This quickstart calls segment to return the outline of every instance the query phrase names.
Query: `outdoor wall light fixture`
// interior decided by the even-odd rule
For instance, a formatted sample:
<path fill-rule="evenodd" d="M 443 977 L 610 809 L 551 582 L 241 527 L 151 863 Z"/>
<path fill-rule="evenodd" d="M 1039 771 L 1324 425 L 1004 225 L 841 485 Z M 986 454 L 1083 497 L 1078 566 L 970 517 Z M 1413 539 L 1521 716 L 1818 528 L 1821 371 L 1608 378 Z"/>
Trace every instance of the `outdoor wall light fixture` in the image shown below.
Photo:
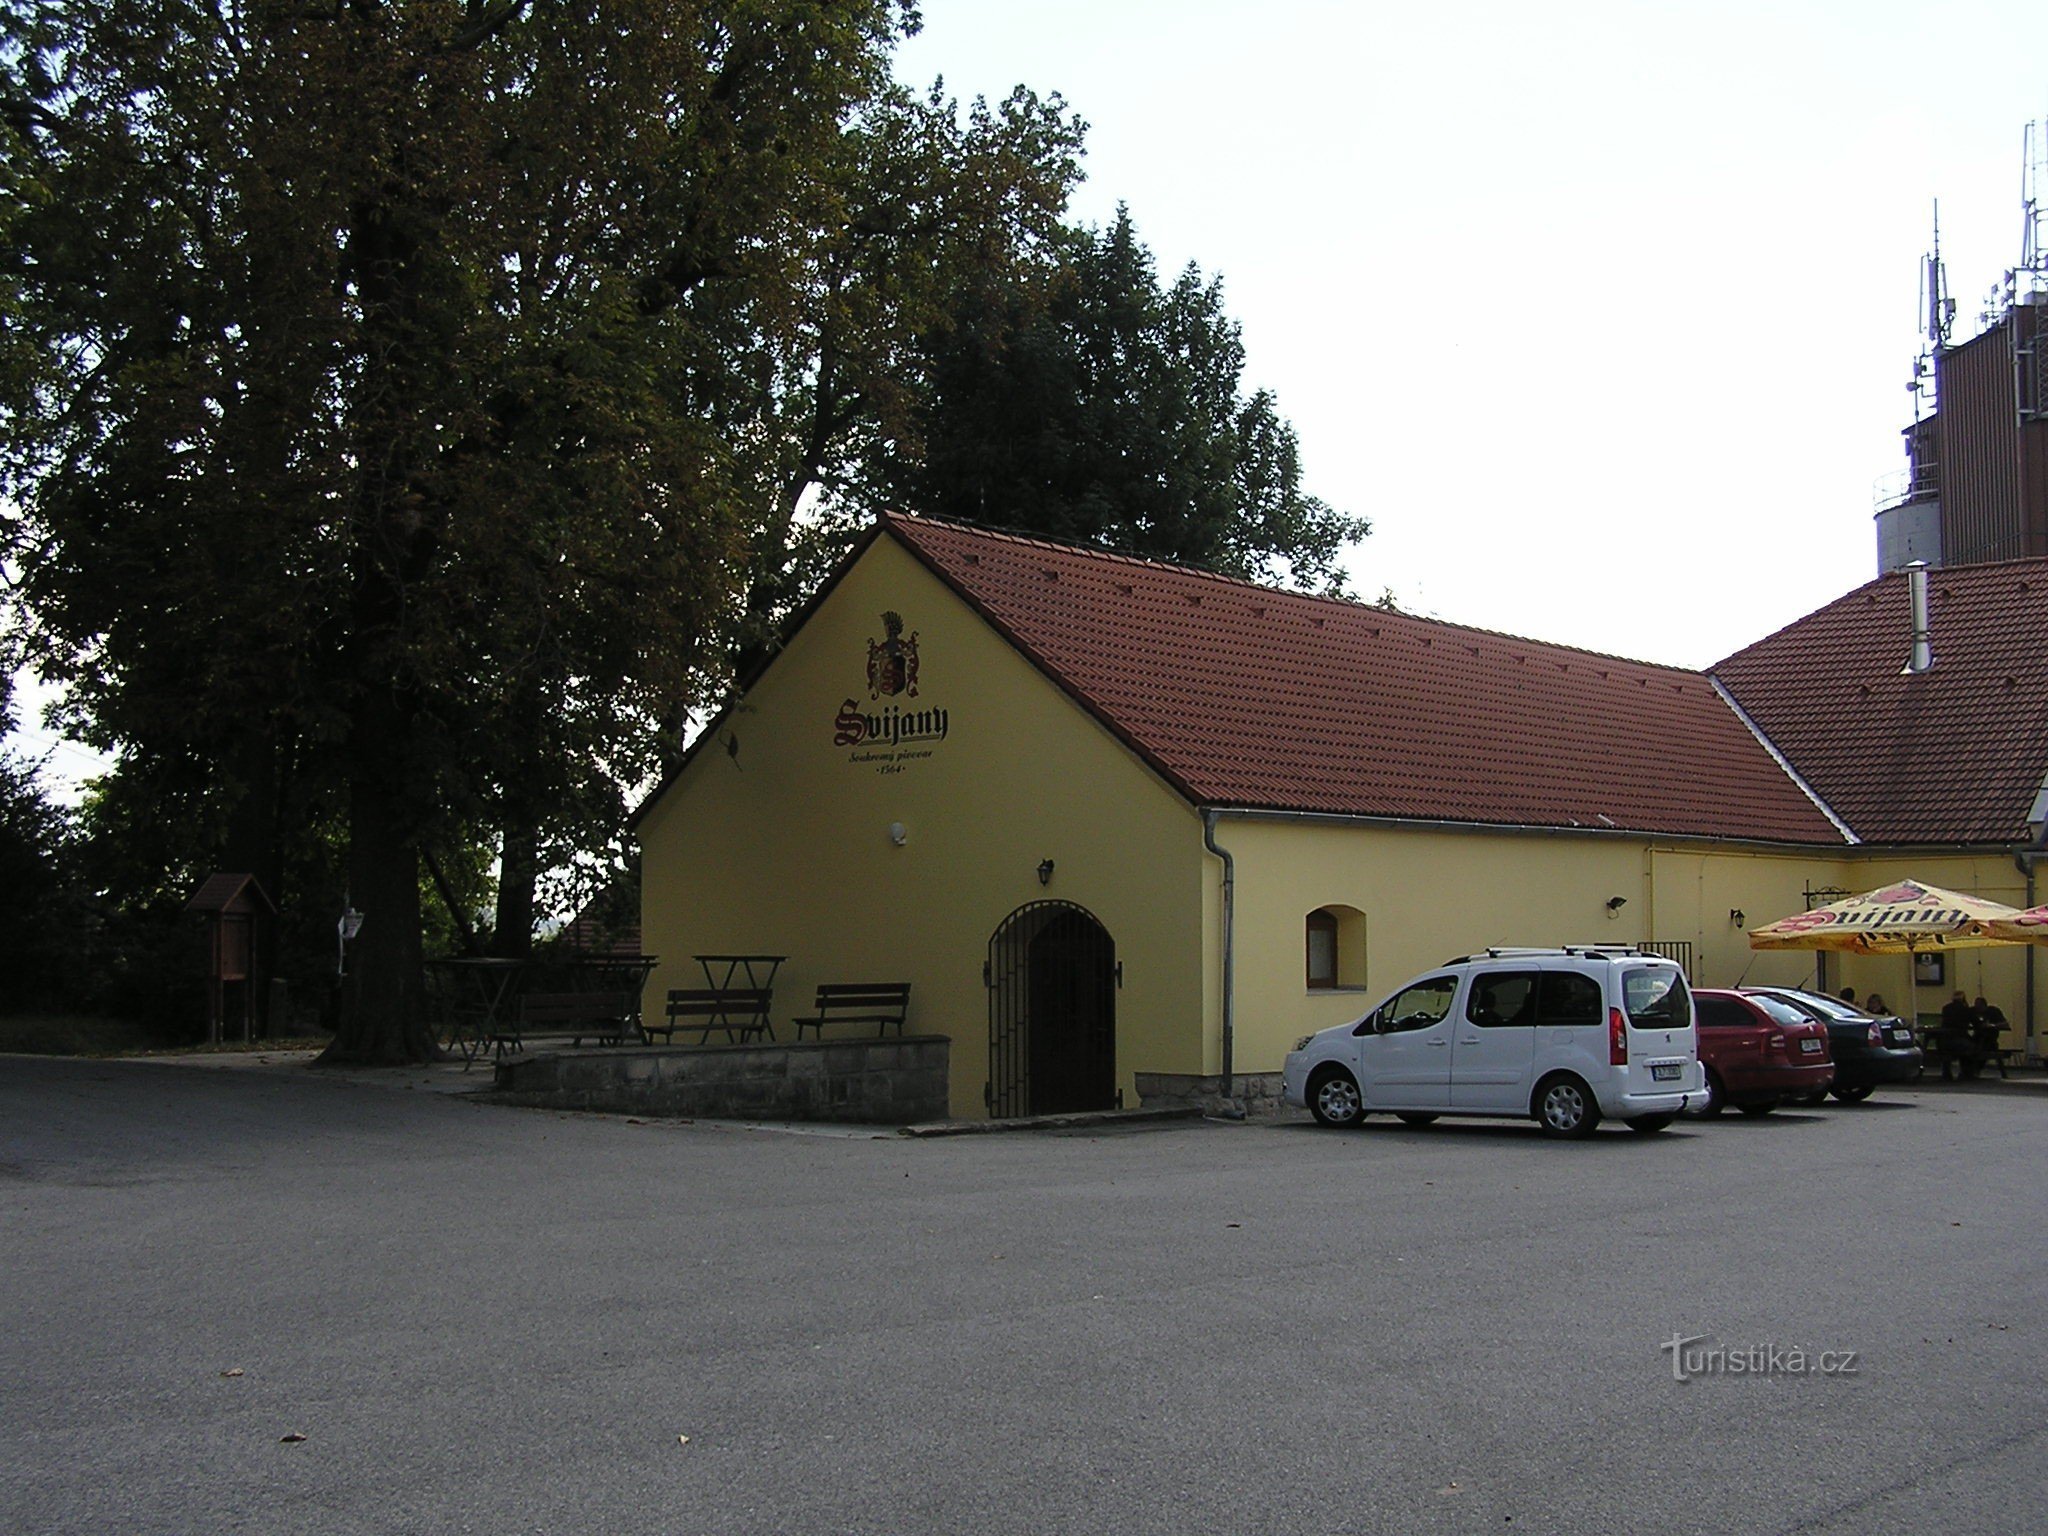
<path fill-rule="evenodd" d="M 346 975 L 346 964 L 347 944 L 357 937 L 363 922 L 363 915 L 345 899 L 345 909 L 337 923 L 338 945 L 337 975 Z"/>
<path fill-rule="evenodd" d="M 1053 875 L 1055 866 L 1052 858 L 1045 858 L 1037 866 L 1036 871 L 1037 877 L 1041 886 L 1048 886 Z"/>
<path fill-rule="evenodd" d="M 1736 908 L 1729 911 L 1731 926 L 1738 928 L 1746 927 L 1746 914 L 1742 909 Z"/>
<path fill-rule="evenodd" d="M 889 840 L 894 846 L 901 847 L 907 843 L 908 835 L 908 829 L 901 821 L 890 823 L 887 829 L 887 833 Z"/>
<path fill-rule="evenodd" d="M 1627 897 L 1617 895 L 1608 898 L 1605 904 L 1610 915 L 1616 915 L 1621 907 L 1627 904 Z"/>

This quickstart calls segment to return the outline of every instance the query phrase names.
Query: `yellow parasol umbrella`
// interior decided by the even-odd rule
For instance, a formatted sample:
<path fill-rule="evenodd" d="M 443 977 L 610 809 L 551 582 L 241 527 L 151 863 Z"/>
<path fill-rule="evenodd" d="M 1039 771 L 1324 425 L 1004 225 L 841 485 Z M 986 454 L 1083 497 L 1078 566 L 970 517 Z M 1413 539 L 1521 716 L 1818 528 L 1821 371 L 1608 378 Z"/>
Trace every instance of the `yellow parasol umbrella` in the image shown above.
<path fill-rule="evenodd" d="M 2024 916 L 2017 908 L 1906 879 L 1871 892 L 1853 896 L 1782 919 L 1748 932 L 1753 949 L 1821 949 L 1868 954 L 1918 953 L 2012 942 L 2015 936 L 1996 933 L 1994 924 L 2008 925 Z"/>
<path fill-rule="evenodd" d="M 2014 942 L 2014 938 L 1997 931 L 2025 915 L 2007 905 L 1905 879 L 1879 889 L 1784 918 L 1748 933 L 1752 949 L 1812 949 L 1868 954 L 1917 954 Z M 1907 1019 L 1914 1019 L 1911 963 L 1908 959 Z"/>
<path fill-rule="evenodd" d="M 1992 936 L 2006 942 L 2018 942 L 2048 945 L 2048 904 L 2023 910 L 2011 917 L 1995 920 L 1990 926 Z"/>

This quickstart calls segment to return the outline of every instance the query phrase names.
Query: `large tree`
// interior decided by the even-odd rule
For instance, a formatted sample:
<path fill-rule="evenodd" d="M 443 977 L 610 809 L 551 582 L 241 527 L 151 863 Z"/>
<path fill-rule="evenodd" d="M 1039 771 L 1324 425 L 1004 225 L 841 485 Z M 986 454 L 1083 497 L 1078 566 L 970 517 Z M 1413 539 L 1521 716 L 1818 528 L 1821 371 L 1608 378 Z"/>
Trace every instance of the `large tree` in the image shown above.
<path fill-rule="evenodd" d="M 1297 437 L 1268 391 L 1246 389 L 1241 329 L 1224 308 L 1222 284 L 1191 265 L 1164 287 L 1126 209 L 1107 229 L 1069 231 L 1057 267 L 1005 288 L 962 288 L 946 323 L 927 333 L 930 364 L 910 418 L 916 452 L 879 455 L 870 470 L 880 495 L 909 510 L 1106 545 L 1148 556 L 1325 591 L 1344 590 L 1341 556 L 1370 526 L 1305 493 Z"/>
<path fill-rule="evenodd" d="M 514 862 L 540 858 L 542 822 L 603 814 L 657 760 L 661 726 L 685 711 L 743 593 L 748 551 L 786 545 L 791 483 L 817 473 L 861 420 L 881 420 L 891 283 L 917 283 L 935 249 L 965 242 L 972 210 L 888 193 L 890 168 L 945 150 L 939 105 L 913 103 L 888 83 L 889 48 L 915 12 L 894 0 L 255 0 L 0 0 L 0 116 L 8 136 L 3 289 L 12 333 L 0 422 L 21 653 L 70 689 L 74 718 L 157 803 L 192 809 L 195 839 L 277 879 L 281 830 L 329 819 L 344 833 L 347 896 L 364 915 L 336 1055 L 391 1061 L 427 1052 L 419 995 L 421 855 L 498 826 Z M 1063 197 L 1076 129 L 1023 97 L 965 130 L 990 178 L 953 164 L 961 185 L 1031 218 Z"/>

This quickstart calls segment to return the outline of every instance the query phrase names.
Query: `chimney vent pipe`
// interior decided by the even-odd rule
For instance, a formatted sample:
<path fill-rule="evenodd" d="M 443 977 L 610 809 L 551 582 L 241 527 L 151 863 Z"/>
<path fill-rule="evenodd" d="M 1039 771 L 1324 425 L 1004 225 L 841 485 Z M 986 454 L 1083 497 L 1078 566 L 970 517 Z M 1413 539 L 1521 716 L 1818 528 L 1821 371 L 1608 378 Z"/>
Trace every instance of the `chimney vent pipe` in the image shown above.
<path fill-rule="evenodd" d="M 1914 561 L 1906 566 L 1908 581 L 1913 631 L 1911 653 L 1901 675 L 1912 675 L 1928 671 L 1933 664 L 1931 641 L 1927 577 L 1928 567 L 1925 561 Z"/>

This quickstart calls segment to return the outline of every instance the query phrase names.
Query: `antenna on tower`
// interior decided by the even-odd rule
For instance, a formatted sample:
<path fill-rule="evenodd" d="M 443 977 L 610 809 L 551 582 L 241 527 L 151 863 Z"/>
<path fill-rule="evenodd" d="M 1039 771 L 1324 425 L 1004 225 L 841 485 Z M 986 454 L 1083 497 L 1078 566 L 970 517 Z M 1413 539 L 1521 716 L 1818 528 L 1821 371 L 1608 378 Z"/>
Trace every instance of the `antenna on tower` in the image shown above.
<path fill-rule="evenodd" d="M 2048 121 L 2028 123 L 2024 129 L 2022 186 L 2023 226 L 2021 258 L 2010 280 L 2015 302 L 2024 302 L 2026 294 L 2048 290 Z"/>
<path fill-rule="evenodd" d="M 1955 302 L 1948 292 L 1946 273 L 1940 250 L 1939 204 L 1937 198 L 1933 204 L 1933 216 L 1931 249 L 1925 259 L 1924 290 L 1927 344 L 1931 350 L 1940 351 L 1948 342 L 1956 308 Z"/>
<path fill-rule="evenodd" d="M 1915 398 L 1916 420 L 1934 410 L 1938 358 L 1947 348 L 1956 308 L 1954 299 L 1949 295 L 1945 269 L 1940 250 L 1939 209 L 1938 199 L 1933 204 L 1933 231 L 1930 251 L 1924 256 L 1920 286 L 1920 315 L 1923 327 L 1923 343 L 1915 362 L 1911 388 Z"/>

